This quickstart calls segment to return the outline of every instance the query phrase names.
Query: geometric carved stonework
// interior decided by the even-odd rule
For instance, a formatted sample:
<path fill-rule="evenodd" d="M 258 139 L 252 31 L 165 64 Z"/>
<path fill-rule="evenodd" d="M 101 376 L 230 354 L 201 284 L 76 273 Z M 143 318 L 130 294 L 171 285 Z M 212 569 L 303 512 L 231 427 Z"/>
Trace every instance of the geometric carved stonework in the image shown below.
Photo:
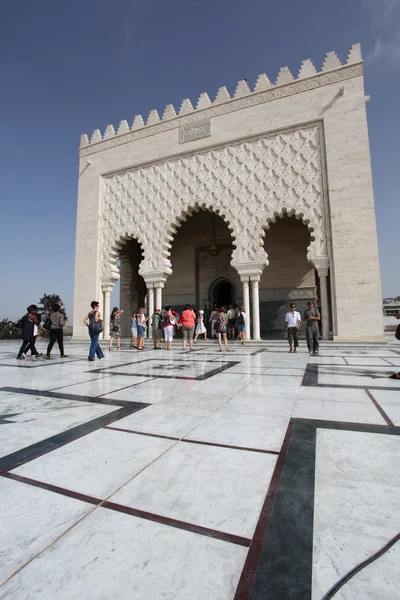
<path fill-rule="evenodd" d="M 169 256 L 174 234 L 188 216 L 201 209 L 212 210 L 227 222 L 236 246 L 232 253 L 232 266 L 251 262 L 267 264 L 267 247 L 264 251 L 262 238 L 270 223 L 286 213 L 302 220 L 311 232 L 312 240 L 307 253 L 308 259 L 330 256 L 330 234 L 329 211 L 325 180 L 324 144 L 321 121 L 308 125 L 278 132 L 157 162 L 104 178 L 102 203 L 101 276 L 107 276 L 115 267 L 115 258 L 119 242 L 127 237 L 135 238 L 142 246 L 144 258 L 140 266 L 140 273 L 169 271 L 171 266 Z M 142 218 L 142 210 L 147 213 L 148 219 Z"/>

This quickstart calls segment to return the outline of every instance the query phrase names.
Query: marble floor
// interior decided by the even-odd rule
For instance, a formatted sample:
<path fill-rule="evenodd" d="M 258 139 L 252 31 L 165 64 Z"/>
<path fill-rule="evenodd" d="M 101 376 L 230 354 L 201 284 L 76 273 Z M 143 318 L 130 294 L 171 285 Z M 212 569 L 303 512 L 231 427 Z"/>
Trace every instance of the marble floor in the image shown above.
<path fill-rule="evenodd" d="M 177 340 L 173 351 L 133 350 L 124 342 L 122 351 L 106 352 L 103 361 L 87 362 L 88 343 L 68 341 L 66 345 L 67 358 L 15 360 L 19 341 L 0 342 L 0 600 L 112 600 L 329 600 L 393 600 L 399 598 L 400 578 L 400 382 L 388 377 L 400 369 L 400 345 L 394 341 L 380 344 L 321 343 L 319 356 L 309 356 L 303 339 L 297 354 L 289 354 L 285 341 L 242 344 L 232 341 L 229 353 L 219 352 L 215 341 L 200 342 L 193 352 L 183 352 Z"/>

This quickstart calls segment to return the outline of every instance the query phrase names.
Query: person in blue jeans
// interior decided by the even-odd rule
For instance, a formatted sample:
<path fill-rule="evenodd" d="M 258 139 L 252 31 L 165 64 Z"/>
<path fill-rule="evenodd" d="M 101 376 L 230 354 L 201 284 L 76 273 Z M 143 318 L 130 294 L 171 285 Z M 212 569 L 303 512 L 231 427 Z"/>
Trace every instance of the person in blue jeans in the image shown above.
<path fill-rule="evenodd" d="M 99 311 L 99 303 L 96 301 L 92 301 L 91 306 L 92 310 L 88 314 L 83 320 L 84 323 L 88 328 L 91 341 L 88 360 L 93 362 L 95 359 L 95 355 L 97 355 L 98 359 L 102 359 L 104 355 L 99 344 L 99 333 L 94 333 L 92 330 L 93 323 L 97 323 L 101 318 L 101 314 Z"/>

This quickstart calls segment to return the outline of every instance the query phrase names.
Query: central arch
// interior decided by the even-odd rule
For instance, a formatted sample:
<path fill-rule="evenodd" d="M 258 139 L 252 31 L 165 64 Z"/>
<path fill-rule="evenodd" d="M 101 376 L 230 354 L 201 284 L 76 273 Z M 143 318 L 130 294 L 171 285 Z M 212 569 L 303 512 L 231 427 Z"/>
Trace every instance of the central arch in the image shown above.
<path fill-rule="evenodd" d="M 227 306 L 236 304 L 236 287 L 234 283 L 229 278 L 223 277 L 219 277 L 210 284 L 209 291 L 209 302 L 210 306 Z"/>
<path fill-rule="evenodd" d="M 207 208 L 196 211 L 182 223 L 170 243 L 170 257 L 172 273 L 167 279 L 163 292 L 163 298 L 164 304 L 170 304 L 178 309 L 188 303 L 199 309 L 207 310 L 216 302 L 230 303 L 240 295 L 241 285 L 239 274 L 231 264 L 234 247 L 234 238 L 229 224 L 222 217 Z"/>

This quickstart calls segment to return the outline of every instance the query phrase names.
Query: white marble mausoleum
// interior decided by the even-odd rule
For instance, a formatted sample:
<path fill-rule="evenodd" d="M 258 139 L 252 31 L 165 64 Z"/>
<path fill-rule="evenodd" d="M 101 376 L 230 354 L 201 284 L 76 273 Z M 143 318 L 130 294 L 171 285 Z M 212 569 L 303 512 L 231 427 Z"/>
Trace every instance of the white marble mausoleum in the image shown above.
<path fill-rule="evenodd" d="M 122 120 L 117 131 L 109 124 L 103 135 L 96 129 L 91 136 L 81 135 L 75 271 L 74 332 L 76 338 L 88 336 L 82 321 L 92 300 L 99 300 L 105 317 L 105 337 L 109 336 L 110 291 L 120 279 L 120 305 L 125 311 L 122 321 L 123 333 L 129 334 L 130 312 L 147 301 L 149 311 L 168 303 L 178 308 L 188 302 L 199 308 L 217 304 L 243 304 L 250 319 L 252 339 L 268 337 L 281 329 L 285 313 L 292 299 L 301 311 L 310 298 L 319 300 L 324 339 L 377 341 L 383 339 L 380 275 L 366 110 L 361 45 L 354 44 L 344 65 L 333 51 L 327 54 L 319 71 L 310 60 L 303 61 L 296 79 L 287 67 L 281 68 L 274 84 L 262 73 L 252 89 L 246 80 L 239 81 L 233 96 L 222 86 L 213 100 L 203 92 L 194 107 L 189 99 L 184 99 L 178 112 L 169 104 L 161 116 L 152 109 L 146 121 L 137 115 L 131 124 Z"/>

